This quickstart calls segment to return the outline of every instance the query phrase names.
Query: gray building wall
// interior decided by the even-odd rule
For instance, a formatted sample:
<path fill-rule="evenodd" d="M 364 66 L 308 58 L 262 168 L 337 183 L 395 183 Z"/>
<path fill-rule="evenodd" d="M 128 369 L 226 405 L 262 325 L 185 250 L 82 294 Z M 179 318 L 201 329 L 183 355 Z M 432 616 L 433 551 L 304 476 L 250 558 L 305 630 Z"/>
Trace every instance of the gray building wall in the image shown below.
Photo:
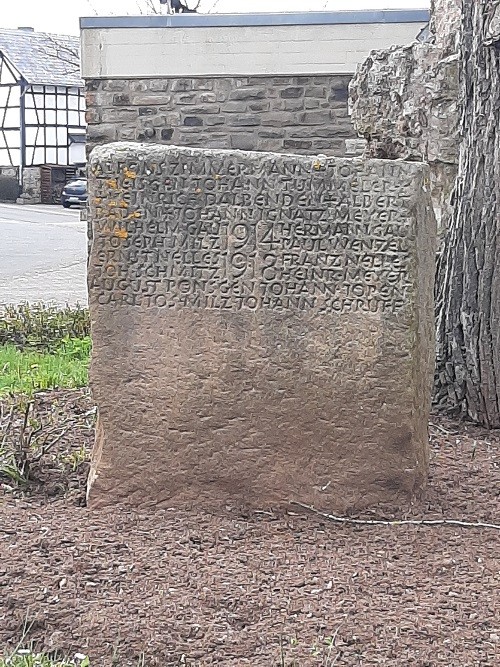
<path fill-rule="evenodd" d="M 187 146 L 299 153 L 318 153 L 341 156 L 346 153 L 346 140 L 356 136 L 348 114 L 348 87 L 351 76 L 342 74 L 311 76 L 271 76 L 190 78 L 182 77 L 140 79 L 87 79 L 87 96 L 88 150 L 99 144 L 115 141 L 138 141 Z"/>

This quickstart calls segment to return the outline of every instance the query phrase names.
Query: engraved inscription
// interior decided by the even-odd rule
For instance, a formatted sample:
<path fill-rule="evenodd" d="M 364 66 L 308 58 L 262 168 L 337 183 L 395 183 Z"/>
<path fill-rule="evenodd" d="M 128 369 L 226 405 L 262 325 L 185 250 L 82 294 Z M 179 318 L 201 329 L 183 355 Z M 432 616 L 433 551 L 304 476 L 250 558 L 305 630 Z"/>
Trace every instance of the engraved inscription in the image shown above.
<path fill-rule="evenodd" d="M 183 308 L 252 311 L 262 308 L 282 311 L 290 309 L 334 313 L 354 312 L 399 313 L 409 306 L 414 269 L 409 249 L 414 243 L 414 228 L 408 223 L 415 205 L 413 184 L 401 164 L 388 163 L 371 170 L 369 162 L 252 154 L 250 161 L 243 154 L 164 150 L 134 163 L 117 153 L 109 163 L 91 162 L 91 200 L 93 228 L 93 270 L 89 287 L 92 298 L 100 304 L 122 304 L 172 309 Z"/>

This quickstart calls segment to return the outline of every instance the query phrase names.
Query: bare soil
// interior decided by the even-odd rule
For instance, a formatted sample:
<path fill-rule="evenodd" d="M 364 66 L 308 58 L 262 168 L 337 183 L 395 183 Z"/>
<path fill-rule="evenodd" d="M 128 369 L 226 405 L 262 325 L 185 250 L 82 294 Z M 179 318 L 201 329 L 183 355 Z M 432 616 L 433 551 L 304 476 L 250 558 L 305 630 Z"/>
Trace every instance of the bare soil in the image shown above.
<path fill-rule="evenodd" d="M 78 651 L 90 655 L 92 667 L 166 667 L 181 665 L 265 666 L 270 667 L 353 665 L 491 667 L 500 666 L 500 530 L 446 526 L 341 526 L 291 507 L 289 512 L 278 514 L 270 507 L 249 515 L 230 508 L 216 516 L 194 511 L 165 510 L 148 515 L 121 511 L 93 514 L 84 505 L 87 463 L 74 468 L 61 460 L 91 443 L 93 433 L 77 419 L 56 448 L 33 469 L 33 483 L 21 492 L 4 485 L 0 493 L 0 652 L 17 644 L 26 630 L 25 644 L 34 641 L 39 648 L 70 654 Z M 445 518 L 500 523 L 500 434 L 434 417 L 430 429 L 432 445 L 431 477 L 426 495 L 404 516 L 414 518 Z M 85 391 L 38 394 L 36 410 L 43 415 L 55 397 L 68 417 L 86 414 L 92 405 Z"/>

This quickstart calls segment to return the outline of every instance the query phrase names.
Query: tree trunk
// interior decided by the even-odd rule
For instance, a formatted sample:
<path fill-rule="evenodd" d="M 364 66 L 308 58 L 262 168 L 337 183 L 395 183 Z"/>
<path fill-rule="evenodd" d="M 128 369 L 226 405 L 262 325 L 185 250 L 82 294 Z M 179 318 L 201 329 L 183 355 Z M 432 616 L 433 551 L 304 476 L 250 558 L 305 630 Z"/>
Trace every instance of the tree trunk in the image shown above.
<path fill-rule="evenodd" d="M 454 198 L 454 214 L 437 268 L 437 365 L 435 398 L 438 407 L 465 415 L 489 428 L 500 428 L 500 255 L 496 255 L 500 245 L 500 0 L 463 0 L 462 16 L 461 71 L 461 151 L 458 177 Z"/>

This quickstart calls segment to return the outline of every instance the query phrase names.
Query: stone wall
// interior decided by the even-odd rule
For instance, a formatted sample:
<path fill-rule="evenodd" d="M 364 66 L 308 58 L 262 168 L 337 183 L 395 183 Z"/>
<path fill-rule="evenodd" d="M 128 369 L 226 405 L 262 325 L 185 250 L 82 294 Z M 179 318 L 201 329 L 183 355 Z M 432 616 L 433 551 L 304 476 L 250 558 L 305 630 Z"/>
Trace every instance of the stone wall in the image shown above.
<path fill-rule="evenodd" d="M 40 167 L 25 167 L 22 172 L 22 191 L 19 182 L 19 167 L 0 167 L 0 201 L 14 201 L 19 204 L 37 204 L 41 202 L 41 171 Z"/>
<path fill-rule="evenodd" d="M 446 228 L 452 208 L 451 199 L 458 169 L 459 143 L 459 114 L 458 110 L 459 64 L 457 49 L 460 21 L 459 0 L 433 0 L 429 42 L 424 43 L 416 42 L 407 46 L 373 52 L 360 66 L 350 85 L 350 105 L 353 123 L 358 134 L 367 140 L 366 156 L 428 162 L 431 169 L 431 195 L 440 233 Z"/>
<path fill-rule="evenodd" d="M 36 204 L 41 203 L 41 168 L 37 166 L 38 167 L 27 167 L 23 169 L 23 189 L 17 201 L 18 204 Z"/>
<path fill-rule="evenodd" d="M 348 93 L 349 75 L 323 75 L 319 76 L 222 77 L 218 78 L 173 78 L 137 80 L 117 79 L 87 80 L 88 151 L 99 144 L 115 141 L 135 141 L 210 148 L 219 148 L 298 153 L 319 153 L 342 156 L 346 151 L 345 140 L 356 136 L 348 114 Z"/>
<path fill-rule="evenodd" d="M 428 162 L 431 168 L 431 181 L 433 205 L 440 230 L 446 228 L 451 210 L 450 202 L 458 167 L 459 142 L 458 137 L 459 123 L 458 106 L 458 55 L 447 51 L 432 43 L 416 43 L 406 47 L 395 47 L 386 51 L 374 52 L 360 67 L 351 84 L 351 96 L 352 118 L 358 133 L 367 140 L 367 155 L 373 157 Z"/>

